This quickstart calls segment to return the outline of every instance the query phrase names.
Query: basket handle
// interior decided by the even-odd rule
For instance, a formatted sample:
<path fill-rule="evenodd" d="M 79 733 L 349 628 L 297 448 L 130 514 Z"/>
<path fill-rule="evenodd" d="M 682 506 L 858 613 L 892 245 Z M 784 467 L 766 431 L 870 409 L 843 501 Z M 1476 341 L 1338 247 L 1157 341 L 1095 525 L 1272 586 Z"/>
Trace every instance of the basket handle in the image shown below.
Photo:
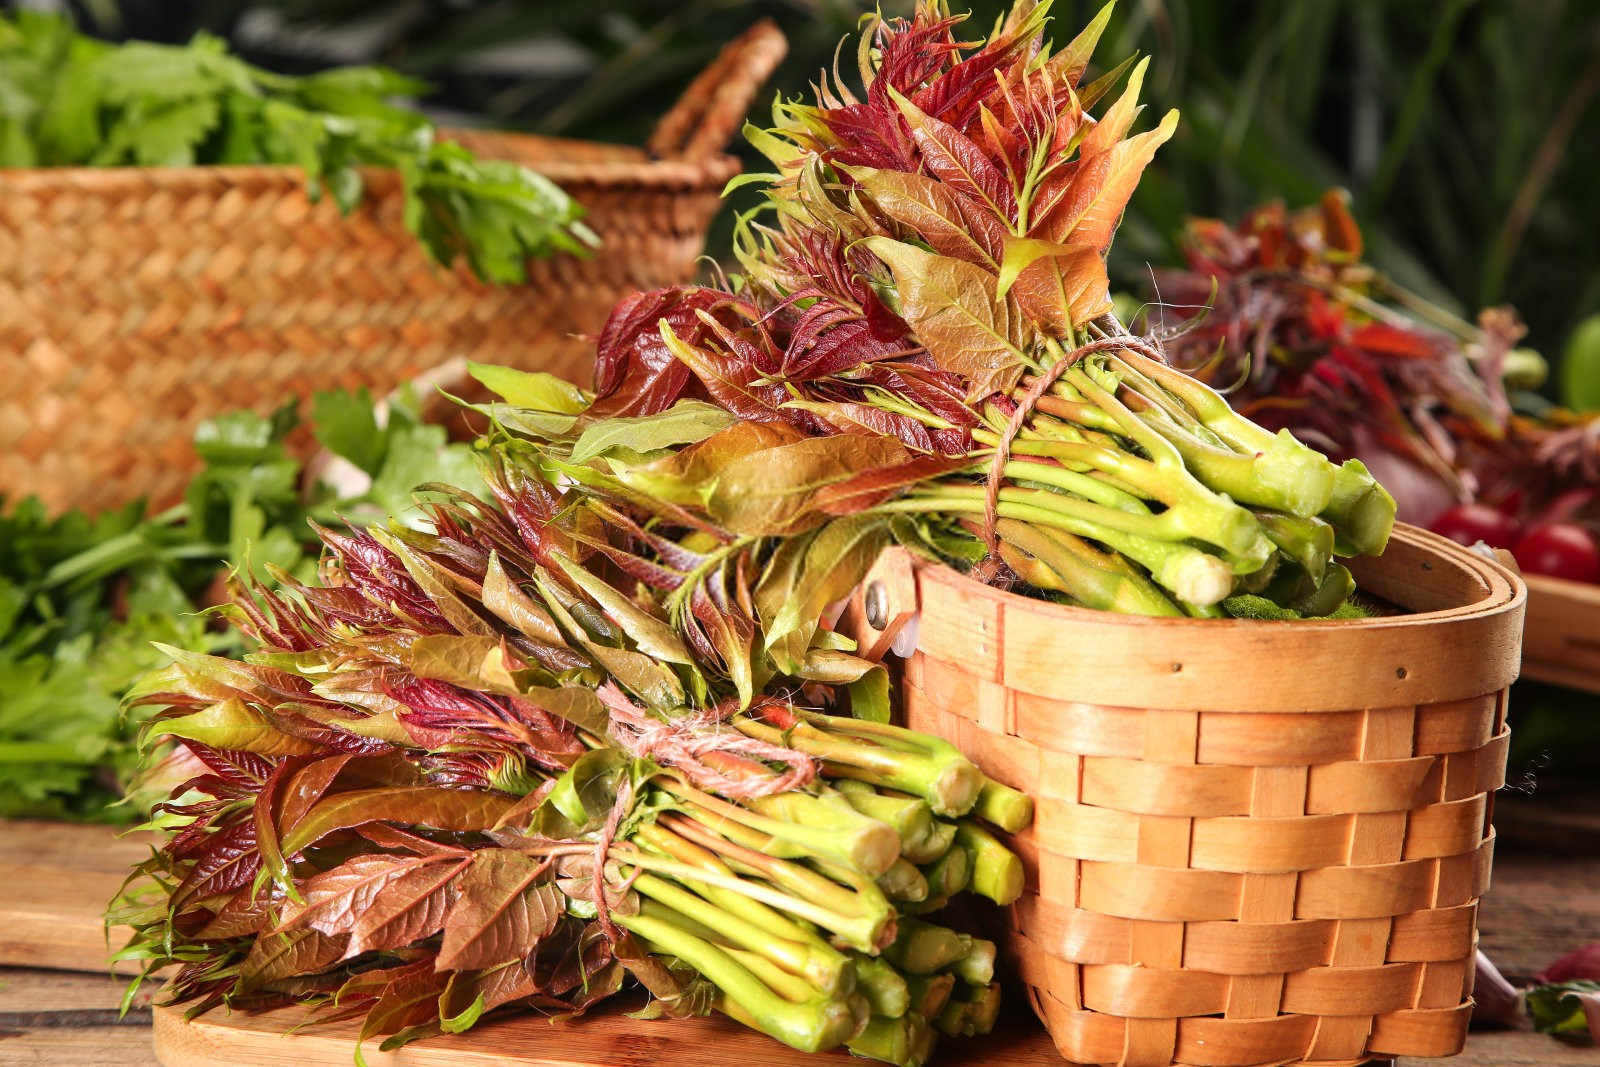
<path fill-rule="evenodd" d="M 712 63 L 693 80 L 673 107 L 662 117 L 645 146 L 652 157 L 703 161 L 723 151 L 745 118 L 757 92 L 787 52 L 787 41 L 772 19 L 763 19 L 723 47 Z"/>

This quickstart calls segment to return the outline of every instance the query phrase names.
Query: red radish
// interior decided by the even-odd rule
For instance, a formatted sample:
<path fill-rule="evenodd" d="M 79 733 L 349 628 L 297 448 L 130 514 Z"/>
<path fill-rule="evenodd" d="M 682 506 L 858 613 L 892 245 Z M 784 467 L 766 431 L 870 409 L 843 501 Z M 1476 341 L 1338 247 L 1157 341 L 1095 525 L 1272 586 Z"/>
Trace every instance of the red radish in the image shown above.
<path fill-rule="evenodd" d="M 1566 522 L 1540 524 L 1532 528 L 1515 546 L 1513 553 L 1522 569 L 1527 572 L 1581 582 L 1600 583 L 1600 550 L 1592 534 L 1581 525 Z"/>
<path fill-rule="evenodd" d="M 1433 531 L 1463 545 L 1470 546 L 1481 540 L 1492 547 L 1510 548 L 1519 543 L 1522 533 L 1520 526 L 1513 517 L 1485 504 L 1473 503 L 1453 507 L 1439 514 L 1429 525 Z"/>

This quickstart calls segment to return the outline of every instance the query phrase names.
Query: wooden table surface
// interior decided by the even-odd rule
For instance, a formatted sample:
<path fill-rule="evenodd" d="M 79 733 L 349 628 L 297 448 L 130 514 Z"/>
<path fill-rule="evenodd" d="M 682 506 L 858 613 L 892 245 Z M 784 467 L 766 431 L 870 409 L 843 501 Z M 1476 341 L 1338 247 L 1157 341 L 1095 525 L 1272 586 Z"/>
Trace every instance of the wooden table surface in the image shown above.
<path fill-rule="evenodd" d="M 124 985 L 120 978 L 23 968 L 0 968 L 0 1064 L 149 1067 L 157 1062 L 151 1050 L 148 992 L 122 1023 L 114 1021 Z M 1537 972 L 1557 956 L 1586 941 L 1600 940 L 1600 853 L 1584 845 L 1568 856 L 1506 852 L 1497 858 L 1493 888 L 1481 908 L 1481 944 L 1508 976 L 1526 976 Z M 1591 1046 L 1573 1046 L 1530 1032 L 1473 1032 L 1464 1055 L 1448 1062 L 1451 1067 L 1593 1067 L 1600 1062 L 1600 1052 Z M 936 1061 L 958 1067 L 964 1059 L 953 1042 Z M 324 1061 L 344 1067 L 352 1061 L 341 1055 Z M 1433 1061 L 1401 1061 L 1403 1067 L 1421 1067 Z M 846 1064 L 866 1062 L 842 1059 L 826 1061 Z M 300 1065 L 317 1062 L 301 1056 Z"/>

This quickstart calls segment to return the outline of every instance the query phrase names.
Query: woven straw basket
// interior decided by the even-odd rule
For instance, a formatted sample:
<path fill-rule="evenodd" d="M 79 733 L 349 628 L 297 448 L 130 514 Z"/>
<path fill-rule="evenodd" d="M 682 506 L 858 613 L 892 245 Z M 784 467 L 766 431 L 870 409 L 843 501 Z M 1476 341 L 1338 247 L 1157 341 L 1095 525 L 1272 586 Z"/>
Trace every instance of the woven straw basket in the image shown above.
<path fill-rule="evenodd" d="M 524 162 L 553 180 L 587 209 L 586 222 L 604 242 L 589 259 L 568 256 L 532 261 L 527 285 L 495 286 L 477 282 L 464 265 L 440 269 L 403 225 L 399 177 L 391 172 L 370 172 L 366 199 L 346 218 L 328 198 L 311 203 L 298 168 L 271 166 L 0 170 L 0 407 L 0 494 L 39 494 L 49 506 L 101 508 L 142 494 L 161 504 L 178 496 L 195 464 L 190 438 L 199 419 L 229 408 L 272 409 L 286 397 L 325 388 L 369 386 L 380 392 L 457 356 L 573 375 L 586 372 L 593 352 L 581 334 L 597 331 L 617 299 L 627 293 L 690 280 L 725 183 L 740 167 L 723 149 L 786 47 L 780 31 L 764 22 L 728 46 L 660 123 L 646 150 L 568 140 L 463 132 L 453 135 L 482 155 Z"/>
<path fill-rule="evenodd" d="M 895 550 L 881 560 L 851 610 L 856 629 L 874 651 L 915 613 L 917 650 L 904 664 L 903 695 L 907 724 L 954 741 L 992 776 L 1035 795 L 1037 822 L 1013 841 L 1028 870 L 1028 889 L 1008 917 L 1009 952 L 1059 1050 L 1070 1062 L 1138 1067 L 1359 1063 L 1371 1056 L 1447 1056 L 1461 1050 L 1471 1008 L 1476 902 L 1489 883 L 1491 793 L 1502 784 L 1507 748 L 1506 689 L 1517 673 L 1525 591 L 1516 575 L 1435 535 L 1402 526 L 1381 559 L 1351 561 L 1362 588 L 1416 613 L 1368 620 L 1310 623 L 1150 619 L 1071 609 L 1002 592 Z"/>

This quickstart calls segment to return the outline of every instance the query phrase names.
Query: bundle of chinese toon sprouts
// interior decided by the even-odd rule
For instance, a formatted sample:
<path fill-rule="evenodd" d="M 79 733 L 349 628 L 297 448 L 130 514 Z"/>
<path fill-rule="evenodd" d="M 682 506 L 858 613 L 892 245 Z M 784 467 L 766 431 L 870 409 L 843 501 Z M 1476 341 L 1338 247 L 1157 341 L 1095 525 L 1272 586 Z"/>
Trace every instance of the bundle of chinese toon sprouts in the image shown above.
<path fill-rule="evenodd" d="M 426 532 L 395 523 L 344 533 L 327 530 L 320 582 L 235 589 L 230 615 L 255 646 L 240 662 L 178 651 L 131 699 L 159 708 L 146 730 L 151 744 L 173 738 L 196 772 L 157 813 L 171 836 L 135 873 L 111 914 L 137 931 L 122 955 L 155 968 L 180 965 L 169 992 L 197 1013 L 220 1003 L 249 1010 L 293 1001 L 363 1018 L 361 1040 L 382 1034 L 385 1047 L 472 1026 L 483 1013 L 509 1004 L 573 1014 L 618 991 L 629 974 L 651 993 L 650 1014 L 691 1015 L 717 1010 L 801 1050 L 848 1049 L 895 1064 L 922 1064 L 938 1035 L 986 1033 L 999 1010 L 993 944 L 923 919 L 963 890 L 1008 905 L 1021 891 L 1021 864 L 984 826 L 1019 829 L 1032 817 L 1028 799 L 987 779 L 948 743 L 888 724 L 884 669 L 852 655 L 846 640 L 811 623 L 790 659 L 766 651 L 766 621 L 783 612 L 771 575 L 781 544 L 743 540 L 703 521 L 668 522 L 578 491 L 563 495 L 538 475 L 536 455 L 509 445 L 487 461 L 494 504 L 442 485 L 428 490 Z"/>
<path fill-rule="evenodd" d="M 985 41 L 960 42 L 962 19 L 924 1 L 910 20 L 876 19 L 860 41 L 858 91 L 836 68 L 818 81 L 815 103 L 778 101 L 773 129 L 746 131 L 777 169 L 739 179 L 764 185 L 763 204 L 742 219 L 736 237 L 740 273 L 726 287 L 681 287 L 633 297 L 618 306 L 599 341 L 594 400 L 570 429 L 531 428 L 552 443 L 617 417 L 654 444 L 672 436 L 645 433 L 638 423 L 679 419 L 687 402 L 714 404 L 742 422 L 721 444 L 681 434 L 674 443 L 701 450 L 692 460 L 596 443 L 579 455 L 609 478 L 701 510 L 743 534 L 789 533 L 839 515 L 874 515 L 982 576 L 1087 607 L 1159 615 L 1290 613 L 1318 617 L 1342 611 L 1354 582 L 1336 557 L 1381 552 L 1393 524 L 1394 502 L 1357 461 L 1336 465 L 1284 432 L 1272 434 L 1234 412 L 1220 394 L 1168 364 L 1155 346 L 1127 334 L 1111 314 L 1104 255 L 1141 172 L 1177 125 L 1171 112 L 1152 130 L 1132 135 L 1144 65 L 1123 64 L 1087 84 L 1081 79 L 1110 8 L 1061 50 L 1045 44 L 1049 3 L 1019 5 Z M 1088 113 L 1126 77 L 1127 86 L 1096 120 Z"/>

